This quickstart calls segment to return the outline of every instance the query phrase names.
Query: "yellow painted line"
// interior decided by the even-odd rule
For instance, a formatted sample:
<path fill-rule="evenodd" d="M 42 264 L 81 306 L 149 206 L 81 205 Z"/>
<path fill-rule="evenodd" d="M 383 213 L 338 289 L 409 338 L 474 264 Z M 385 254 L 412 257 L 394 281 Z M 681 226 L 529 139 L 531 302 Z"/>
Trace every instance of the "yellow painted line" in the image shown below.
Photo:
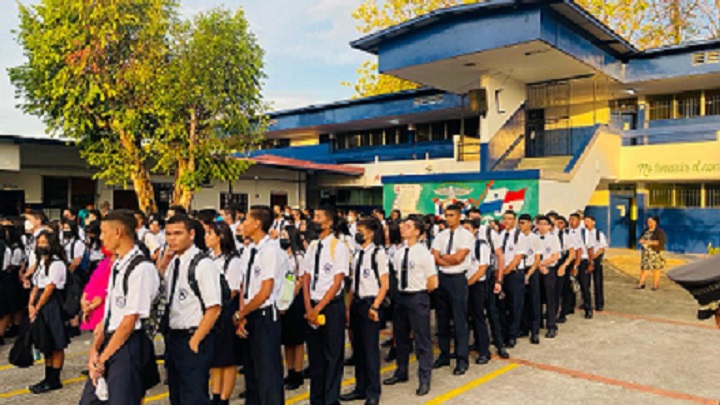
<path fill-rule="evenodd" d="M 158 401 L 169 397 L 169 392 L 165 392 L 165 393 L 160 394 L 149 397 L 146 397 L 143 402 L 143 404 L 146 404 L 152 402 Z"/>
<path fill-rule="evenodd" d="M 0 398 L 9 398 L 21 395 L 29 394 L 30 392 L 28 388 L 12 391 L 0 394 Z M 63 385 L 68 385 L 87 380 L 85 376 L 80 376 L 82 377 L 77 377 L 69 379 L 62 381 Z"/>
<path fill-rule="evenodd" d="M 432 399 L 424 404 L 427 405 L 436 405 L 441 404 L 470 390 L 475 388 L 508 372 L 518 367 L 518 364 L 511 364 L 500 369 L 485 375 L 464 385 Z"/>

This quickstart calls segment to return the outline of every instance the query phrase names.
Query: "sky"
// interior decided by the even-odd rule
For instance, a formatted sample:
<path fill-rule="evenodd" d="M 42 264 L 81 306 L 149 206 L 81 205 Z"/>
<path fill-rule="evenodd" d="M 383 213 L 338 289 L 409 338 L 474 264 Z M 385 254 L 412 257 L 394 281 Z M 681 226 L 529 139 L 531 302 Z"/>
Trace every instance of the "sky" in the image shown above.
<path fill-rule="evenodd" d="M 221 6 L 233 10 L 243 7 L 251 28 L 265 52 L 265 66 L 268 77 L 264 87 L 265 100 L 272 102 L 274 111 L 350 98 L 353 94 L 353 90 L 340 85 L 342 81 L 354 82 L 356 77 L 355 69 L 370 56 L 360 51 L 351 49 L 348 43 L 361 36 L 355 29 L 356 24 L 350 15 L 362 0 L 181 0 L 181 14 L 187 17 L 211 8 Z M 18 25 L 17 11 L 7 6 L 0 15 L 0 135 L 43 136 L 46 132 L 42 122 L 34 116 L 25 115 L 16 105 L 15 90 L 8 77 L 7 68 L 20 65 L 23 61 L 23 53 L 12 32 Z M 0 2 L 14 4 L 11 0 L 0 0 Z M 20 0 L 25 4 L 37 1 Z"/>

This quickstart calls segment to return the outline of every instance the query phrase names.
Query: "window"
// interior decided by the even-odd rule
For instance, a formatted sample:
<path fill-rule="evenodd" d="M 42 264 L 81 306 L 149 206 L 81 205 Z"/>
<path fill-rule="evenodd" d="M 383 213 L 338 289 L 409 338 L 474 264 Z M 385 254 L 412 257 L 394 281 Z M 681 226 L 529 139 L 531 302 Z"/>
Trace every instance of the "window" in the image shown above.
<path fill-rule="evenodd" d="M 385 130 L 383 129 L 375 129 L 370 132 L 370 138 L 371 146 L 380 146 L 384 145 L 384 134 Z"/>
<path fill-rule="evenodd" d="M 672 95 L 665 95 L 663 96 L 656 96 L 649 98 L 650 120 L 656 120 L 673 119 L 673 99 Z"/>
<path fill-rule="evenodd" d="M 416 124 L 415 141 L 418 142 L 426 142 L 431 140 L 431 124 Z"/>
<path fill-rule="evenodd" d="M 705 185 L 705 208 L 720 208 L 720 183 L 710 183 Z"/>
<path fill-rule="evenodd" d="M 441 122 L 436 122 L 431 124 L 431 140 L 436 141 L 438 141 L 448 139 L 446 138 L 445 127 L 445 122 L 443 121 Z"/>
<path fill-rule="evenodd" d="M 648 205 L 654 207 L 673 207 L 673 184 L 653 184 L 649 186 L 649 200 Z"/>
<path fill-rule="evenodd" d="M 702 184 L 688 183 L 686 184 L 653 184 L 649 185 L 649 206 L 654 207 L 680 208 L 691 207 L 703 207 L 702 194 Z"/>
<path fill-rule="evenodd" d="M 701 192 L 702 184 L 680 184 L 676 185 L 675 194 L 675 207 L 701 207 Z"/>
<path fill-rule="evenodd" d="M 720 115 L 720 89 L 716 89 L 714 90 L 710 90 L 705 92 L 705 115 Z"/>
<path fill-rule="evenodd" d="M 700 96 L 700 92 L 686 92 L 688 93 L 683 93 L 676 96 L 677 104 L 677 109 L 675 118 L 692 118 L 700 116 L 701 112 L 700 103 L 701 98 Z"/>
<path fill-rule="evenodd" d="M 242 212 L 247 212 L 248 206 L 248 194 L 242 193 L 236 193 L 220 192 L 220 207 L 224 208 L 231 207 L 231 206 Z"/>
<path fill-rule="evenodd" d="M 460 135 L 462 131 L 461 130 L 461 120 L 452 120 L 447 122 L 447 132 L 448 138 L 453 139 L 451 138 L 455 135 Z"/>

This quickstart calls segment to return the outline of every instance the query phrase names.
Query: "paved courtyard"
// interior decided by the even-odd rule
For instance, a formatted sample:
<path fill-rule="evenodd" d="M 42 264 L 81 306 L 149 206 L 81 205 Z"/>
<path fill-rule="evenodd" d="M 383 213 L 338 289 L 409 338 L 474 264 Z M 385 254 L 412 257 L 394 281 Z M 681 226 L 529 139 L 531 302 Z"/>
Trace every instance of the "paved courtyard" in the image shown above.
<path fill-rule="evenodd" d="M 659 292 L 632 290 L 635 280 L 624 272 L 607 268 L 606 273 L 607 311 L 588 321 L 576 315 L 561 327 L 559 337 L 553 340 L 542 339 L 540 346 L 533 346 L 524 338 L 511 353 L 511 360 L 496 359 L 484 366 L 472 365 L 468 373 L 461 377 L 452 376 L 450 367 L 434 373 L 431 394 L 421 399 L 415 396 L 416 382 L 384 389 L 382 403 L 422 404 L 461 403 L 484 404 L 603 404 L 718 404 L 720 398 L 720 331 L 715 330 L 713 323 L 700 323 L 694 318 L 696 307 L 688 294 L 666 281 Z M 68 350 L 67 366 L 63 372 L 66 389 L 41 396 L 33 396 L 24 388 L 39 379 L 43 371 L 40 365 L 20 371 L 7 365 L 8 344 L 0 349 L 0 404 L 69 404 L 77 402 L 85 379 L 78 375 L 85 362 L 88 340 L 87 336 L 75 340 Z M 304 404 L 308 402 L 307 384 L 299 390 L 286 393 L 286 404 Z M 167 386 L 158 386 L 148 396 L 146 403 L 167 404 Z M 353 383 L 352 368 L 346 368 L 343 390 L 351 390 Z M 384 377 L 392 374 L 394 364 L 383 364 Z M 243 389 L 240 378 L 236 391 Z M 241 400 L 236 399 L 231 403 L 240 404 Z"/>

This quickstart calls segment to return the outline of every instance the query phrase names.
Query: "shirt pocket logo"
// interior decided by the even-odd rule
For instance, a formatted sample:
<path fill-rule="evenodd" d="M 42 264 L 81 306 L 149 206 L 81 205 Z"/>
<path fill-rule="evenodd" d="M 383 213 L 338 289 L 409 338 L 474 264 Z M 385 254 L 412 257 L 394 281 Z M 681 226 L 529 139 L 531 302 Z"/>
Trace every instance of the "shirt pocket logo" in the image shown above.
<path fill-rule="evenodd" d="M 116 297 L 115 303 L 116 307 L 120 308 L 121 309 L 125 307 L 126 305 L 126 298 L 123 296 L 118 296 L 120 297 Z"/>
<path fill-rule="evenodd" d="M 188 293 L 186 289 L 184 288 L 180 288 L 178 292 L 178 297 L 180 301 L 183 301 L 188 298 Z"/>
<path fill-rule="evenodd" d="M 333 267 L 333 264 L 331 263 L 326 263 L 323 267 L 323 271 L 327 274 L 328 274 L 332 271 Z"/>
<path fill-rule="evenodd" d="M 255 275 L 255 276 L 259 276 L 261 272 L 261 267 L 259 266 L 255 266 L 253 269 L 253 271 Z"/>
<path fill-rule="evenodd" d="M 371 269 L 367 268 L 363 268 L 363 274 L 362 272 L 363 278 L 368 278 L 370 275 Z"/>

